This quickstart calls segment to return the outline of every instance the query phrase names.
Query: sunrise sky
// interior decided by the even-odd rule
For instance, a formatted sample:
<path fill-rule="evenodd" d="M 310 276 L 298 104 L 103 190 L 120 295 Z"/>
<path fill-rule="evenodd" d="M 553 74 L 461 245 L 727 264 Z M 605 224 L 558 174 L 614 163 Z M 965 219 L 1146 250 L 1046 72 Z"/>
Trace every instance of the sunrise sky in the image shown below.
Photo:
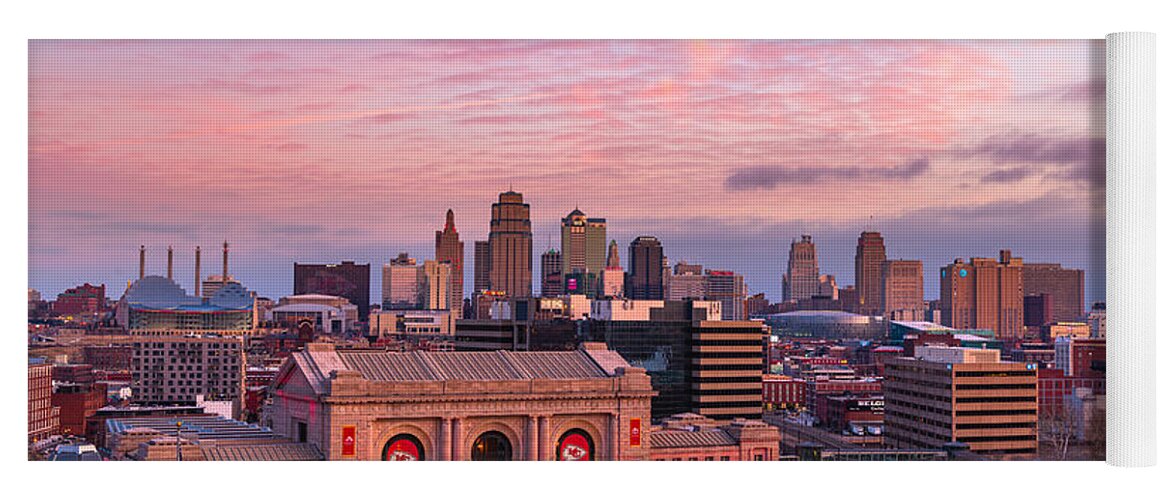
<path fill-rule="evenodd" d="M 927 299 L 938 297 L 938 268 L 958 257 L 987 256 L 1006 247 L 1029 262 L 1054 262 L 1087 270 L 1086 300 L 1105 300 L 1104 148 L 1104 43 L 1100 41 L 893 42 L 637 41 L 32 41 L 29 45 L 30 286 L 49 296 L 83 282 L 106 283 L 114 299 L 137 274 L 137 247 L 148 245 L 148 273 L 164 274 L 166 245 L 176 247 L 176 280 L 191 292 L 193 246 L 204 247 L 204 275 L 218 271 L 218 244 L 231 241 L 233 274 L 248 287 L 274 299 L 292 292 L 292 262 L 368 261 L 375 269 L 400 252 L 432 259 L 434 236 L 450 207 L 467 250 L 465 267 L 470 290 L 472 241 L 487 237 L 490 203 L 511 186 L 533 205 L 534 257 L 557 241 L 558 220 L 574 208 L 608 220 L 610 236 L 623 248 L 640 233 L 659 236 L 672 263 L 680 259 L 746 274 L 749 289 L 778 300 L 790 240 L 804 233 L 814 235 L 822 273 L 835 274 L 840 285 L 852 284 L 854 247 L 860 230 L 877 229 L 886 237 L 888 258 L 923 259 Z M 372 275 L 372 300 L 380 299 L 380 271 Z"/>

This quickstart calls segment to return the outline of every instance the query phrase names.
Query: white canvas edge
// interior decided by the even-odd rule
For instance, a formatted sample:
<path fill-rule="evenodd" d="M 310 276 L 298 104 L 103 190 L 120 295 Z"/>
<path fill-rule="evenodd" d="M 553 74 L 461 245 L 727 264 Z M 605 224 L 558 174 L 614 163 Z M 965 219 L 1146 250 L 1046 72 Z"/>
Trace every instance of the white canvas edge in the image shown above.
<path fill-rule="evenodd" d="M 1107 463 L 1114 466 L 1136 467 L 1156 465 L 1156 382 L 1155 353 L 1157 308 L 1154 269 L 1158 259 L 1155 250 L 1156 188 L 1155 157 L 1155 35 L 1151 33 L 1123 32 L 1108 35 L 1106 39 L 1107 104 L 1106 108 L 1107 160 L 1107 301 L 1110 325 L 1107 340 Z"/>

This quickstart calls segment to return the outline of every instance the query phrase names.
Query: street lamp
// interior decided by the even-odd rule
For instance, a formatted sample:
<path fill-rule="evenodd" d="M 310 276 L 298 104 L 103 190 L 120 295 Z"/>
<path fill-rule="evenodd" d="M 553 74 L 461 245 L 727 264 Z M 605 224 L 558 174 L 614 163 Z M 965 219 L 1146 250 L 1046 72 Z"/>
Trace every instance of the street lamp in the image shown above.
<path fill-rule="evenodd" d="M 181 421 L 176 421 L 176 435 L 175 437 L 176 441 L 176 445 L 177 461 L 182 461 L 181 443 L 180 439 L 182 423 Z"/>

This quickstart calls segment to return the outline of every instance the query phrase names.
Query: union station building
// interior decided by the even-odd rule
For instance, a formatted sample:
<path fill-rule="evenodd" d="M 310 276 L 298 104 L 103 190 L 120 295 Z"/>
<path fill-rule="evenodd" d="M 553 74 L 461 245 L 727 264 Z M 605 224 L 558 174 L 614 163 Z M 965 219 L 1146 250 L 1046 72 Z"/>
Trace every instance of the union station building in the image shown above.
<path fill-rule="evenodd" d="M 317 446 L 326 460 L 649 460 L 651 442 L 643 436 L 650 428 L 651 383 L 643 368 L 632 367 L 602 343 L 585 343 L 576 351 L 548 352 L 396 352 L 349 350 L 315 342 L 290 357 L 281 368 L 271 389 L 272 401 L 266 410 L 263 422 L 279 435 Z"/>

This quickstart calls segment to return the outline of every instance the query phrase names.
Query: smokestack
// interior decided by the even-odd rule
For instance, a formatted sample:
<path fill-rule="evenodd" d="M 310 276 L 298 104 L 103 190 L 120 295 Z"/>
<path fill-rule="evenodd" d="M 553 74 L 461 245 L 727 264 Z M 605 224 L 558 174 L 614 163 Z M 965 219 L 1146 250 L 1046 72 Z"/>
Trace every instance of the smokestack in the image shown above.
<path fill-rule="evenodd" d="M 173 280 L 173 250 L 171 246 L 168 246 L 167 253 L 167 279 Z"/>
<path fill-rule="evenodd" d="M 228 283 L 228 243 L 226 240 L 223 245 L 223 262 L 222 277 L 222 284 L 225 285 Z"/>
<path fill-rule="evenodd" d="M 197 297 L 201 297 L 200 291 L 201 281 L 201 273 L 200 269 L 201 261 L 200 248 L 198 245 L 195 250 L 195 276 L 194 295 Z"/>
<path fill-rule="evenodd" d="M 140 248 L 139 261 L 139 279 L 143 278 L 145 274 L 145 246 L 141 244 Z"/>

